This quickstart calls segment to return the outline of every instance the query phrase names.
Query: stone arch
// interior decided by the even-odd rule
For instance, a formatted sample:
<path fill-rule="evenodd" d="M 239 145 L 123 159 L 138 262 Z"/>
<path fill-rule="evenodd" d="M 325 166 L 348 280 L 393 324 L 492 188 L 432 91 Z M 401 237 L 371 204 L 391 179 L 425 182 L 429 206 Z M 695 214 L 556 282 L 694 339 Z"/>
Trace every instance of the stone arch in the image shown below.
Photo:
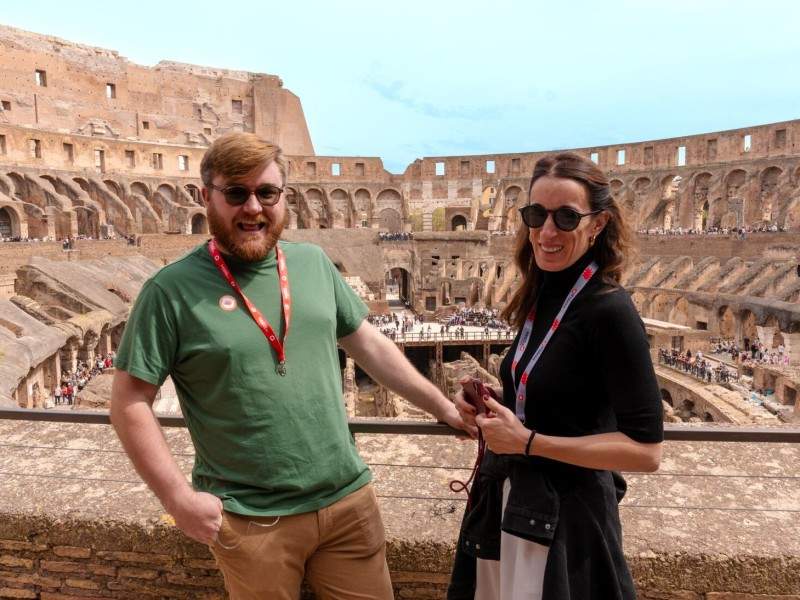
<path fill-rule="evenodd" d="M 21 201 L 22 208 L 26 216 L 25 220 L 28 226 L 28 237 L 34 239 L 42 239 L 50 237 L 57 237 L 59 233 L 59 216 L 64 216 L 61 212 L 62 207 L 55 207 L 57 214 L 51 214 L 52 210 L 48 211 L 48 206 L 52 201 L 52 194 L 48 198 L 43 189 L 30 179 L 17 172 L 9 172 L 7 175 L 14 185 L 14 196 Z"/>
<path fill-rule="evenodd" d="M 354 202 L 355 214 L 354 220 L 359 226 L 366 227 L 370 226 L 372 219 L 372 205 L 370 192 L 367 189 L 361 188 L 354 193 Z"/>
<path fill-rule="evenodd" d="M 668 322 L 670 318 L 670 312 L 673 305 L 673 297 L 669 294 L 658 294 L 652 298 L 649 308 L 650 318 L 657 320 Z"/>
<path fill-rule="evenodd" d="M 175 202 L 176 193 L 175 188 L 173 185 L 166 183 L 161 183 L 156 190 L 156 192 L 161 194 L 164 198 L 171 202 Z"/>
<path fill-rule="evenodd" d="M 301 215 L 301 209 L 299 203 L 299 193 L 293 188 L 287 186 L 284 193 L 287 208 L 286 213 L 286 222 L 285 227 L 289 229 L 301 229 L 305 228 L 305 221 Z"/>
<path fill-rule="evenodd" d="M 191 234 L 208 234 L 208 224 L 206 216 L 203 213 L 199 212 L 193 215 L 191 219 Z"/>
<path fill-rule="evenodd" d="M 151 196 L 151 191 L 150 187 L 146 184 L 142 182 L 137 181 L 130 184 L 131 193 L 142 195 L 145 199 L 150 200 Z"/>
<path fill-rule="evenodd" d="M 718 310 L 719 333 L 721 338 L 728 339 L 736 339 L 736 319 L 733 311 L 728 305 L 723 305 Z"/>
<path fill-rule="evenodd" d="M 103 181 L 110 190 L 114 193 L 121 199 L 124 197 L 124 192 L 122 187 L 119 183 L 112 179 L 105 179 Z"/>
<path fill-rule="evenodd" d="M 184 188 L 195 203 L 201 206 L 203 205 L 201 192 L 198 186 L 190 183 L 185 185 Z"/>
<path fill-rule="evenodd" d="M 12 182 L 14 186 L 13 196 L 23 201 L 28 201 L 27 186 L 25 182 L 25 178 L 20 174 L 15 172 L 9 172 L 7 175 Z"/>
<path fill-rule="evenodd" d="M 451 222 L 451 230 L 453 231 L 466 230 L 467 228 L 468 220 L 466 216 L 462 214 L 457 214 L 452 217 Z"/>
<path fill-rule="evenodd" d="M 685 297 L 681 297 L 675 303 L 669 315 L 669 322 L 675 324 L 687 326 L 690 323 L 689 312 L 689 302 Z"/>
<path fill-rule="evenodd" d="M 712 174 L 708 172 L 701 172 L 694 177 L 692 183 L 693 228 L 697 231 L 705 231 L 710 225 L 710 213 L 709 192 L 711 184 Z"/>
<path fill-rule="evenodd" d="M 338 228 L 348 228 L 352 227 L 352 212 L 350 208 L 350 197 L 348 193 L 340 188 L 336 188 L 329 194 L 332 211 L 332 226 Z"/>
<path fill-rule="evenodd" d="M 747 179 L 747 175 L 745 171 L 741 169 L 734 169 L 725 176 L 724 183 L 725 195 L 723 199 L 723 207 L 724 211 L 720 221 L 720 226 L 730 228 L 744 226 L 744 189 Z"/>
<path fill-rule="evenodd" d="M 776 166 L 770 166 L 763 170 L 759 179 L 759 190 L 758 194 L 759 202 L 759 208 L 758 213 L 761 223 L 770 224 L 775 221 L 777 216 L 778 202 L 777 196 L 779 181 L 783 173 L 782 169 Z"/>
<path fill-rule="evenodd" d="M 21 226 L 23 219 L 17 208 L 9 204 L 0 204 L 0 238 L 13 238 L 22 237 Z"/>
<path fill-rule="evenodd" d="M 652 180 L 648 177 L 643 176 L 636 179 L 633 184 L 633 188 L 637 195 L 640 194 L 646 193 L 652 184 Z"/>
<path fill-rule="evenodd" d="M 503 198 L 505 213 L 505 230 L 515 230 L 520 222 L 518 210 L 523 204 L 524 200 L 523 191 L 521 187 L 516 185 L 512 185 L 504 190 Z"/>
<path fill-rule="evenodd" d="M 667 389 L 663 388 L 660 389 L 661 397 L 662 401 L 668 404 L 669 405 L 674 407 L 674 405 L 672 397 L 670 393 Z"/>
<path fill-rule="evenodd" d="M 654 219 L 653 224 L 666 230 L 674 229 L 678 221 L 678 206 L 680 195 L 680 186 L 682 179 L 679 175 L 672 173 L 661 178 L 660 183 L 660 189 L 661 195 L 655 209 L 651 215 L 651 219 Z"/>
<path fill-rule="evenodd" d="M 392 188 L 386 188 L 379 192 L 376 197 L 376 208 L 379 210 L 386 208 L 392 208 L 402 215 L 403 214 L 402 199 L 402 195 L 399 190 Z"/>
<path fill-rule="evenodd" d="M 383 208 L 378 214 L 379 228 L 394 233 L 402 231 L 402 219 L 399 212 L 392 208 Z"/>
<path fill-rule="evenodd" d="M 317 188 L 311 188 L 305 191 L 304 195 L 306 202 L 313 224 L 320 228 L 330 228 L 328 211 L 326 206 L 324 192 Z"/>
<path fill-rule="evenodd" d="M 89 237 L 98 238 L 100 230 L 100 216 L 95 206 L 87 205 L 78 205 L 73 208 L 77 219 L 77 231 L 78 235 L 84 235 Z"/>

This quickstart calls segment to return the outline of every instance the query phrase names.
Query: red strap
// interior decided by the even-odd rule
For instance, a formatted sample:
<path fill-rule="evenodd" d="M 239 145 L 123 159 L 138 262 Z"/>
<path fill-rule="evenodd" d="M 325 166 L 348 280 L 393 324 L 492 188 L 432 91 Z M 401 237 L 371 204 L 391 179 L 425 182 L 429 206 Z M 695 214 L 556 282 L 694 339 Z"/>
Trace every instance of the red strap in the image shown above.
<path fill-rule="evenodd" d="M 280 287 L 282 312 L 285 327 L 283 341 L 279 340 L 268 321 L 244 293 L 232 275 L 219 250 L 213 238 L 208 244 L 208 249 L 215 265 L 228 283 L 239 295 L 245 304 L 250 314 L 275 351 L 278 359 L 277 372 L 283 376 L 286 372 L 285 365 L 286 361 L 285 346 L 288 336 L 291 317 L 291 298 L 289 290 L 288 271 L 283 253 L 279 246 L 275 246 Z"/>

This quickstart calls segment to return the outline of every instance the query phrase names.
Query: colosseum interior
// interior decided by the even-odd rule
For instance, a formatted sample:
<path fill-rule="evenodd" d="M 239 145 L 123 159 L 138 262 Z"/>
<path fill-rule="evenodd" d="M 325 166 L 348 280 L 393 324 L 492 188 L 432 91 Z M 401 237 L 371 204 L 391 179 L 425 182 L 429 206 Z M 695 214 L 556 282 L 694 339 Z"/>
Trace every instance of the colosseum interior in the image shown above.
<path fill-rule="evenodd" d="M 182 537 L 130 467 L 110 427 L 80 418 L 107 410 L 111 368 L 94 378 L 70 405 L 55 404 L 52 392 L 65 375 L 114 352 L 141 284 L 160 267 L 207 239 L 208 227 L 200 195 L 199 162 L 210 141 L 229 131 L 251 131 L 278 142 L 289 157 L 287 237 L 319 244 L 377 316 L 406 308 L 435 328 L 396 341 L 416 367 L 451 394 L 460 375 L 472 372 L 490 380 L 513 336 L 504 329 L 456 338 L 440 325 L 453 313 L 502 309 L 518 280 L 511 254 L 532 167 L 545 152 L 419 158 L 399 174 L 387 172 L 380 157 L 316 156 L 300 101 L 276 76 L 163 61 L 152 67 L 134 64 L 117 53 L 0 25 L 0 392 L 3 490 L 0 494 L 0 597 L 56 599 L 150 596 L 177 598 L 224 598 L 221 579 L 207 550 Z M 638 253 L 623 281 L 644 320 L 668 420 L 678 428 L 737 427 L 795 431 L 800 414 L 800 120 L 673 138 L 575 149 L 608 172 L 615 197 L 638 232 Z M 629 475 L 632 491 L 621 507 L 627 535 L 625 549 L 642 597 L 661 600 L 800 599 L 798 447 L 789 443 L 669 441 L 661 473 Z M 396 592 L 403 598 L 442 598 L 464 499 L 449 493 L 446 482 L 467 472 L 475 449 L 442 436 L 359 435 L 358 444 L 375 474 L 389 539 L 389 558 Z M 351 416 L 426 421 L 412 405 L 376 385 L 348 357 L 343 357 L 344 396 Z M 167 439 L 188 473 L 194 451 L 183 428 L 167 430 Z M 737 362 L 715 350 L 721 341 L 749 349 L 757 341 L 766 358 Z M 685 351 L 704 354 L 712 365 L 701 373 L 672 359 Z M 155 409 L 166 415 L 180 413 L 174 391 L 165 385 Z M 27 420 L 19 408 L 33 415 L 69 412 L 74 418 Z"/>

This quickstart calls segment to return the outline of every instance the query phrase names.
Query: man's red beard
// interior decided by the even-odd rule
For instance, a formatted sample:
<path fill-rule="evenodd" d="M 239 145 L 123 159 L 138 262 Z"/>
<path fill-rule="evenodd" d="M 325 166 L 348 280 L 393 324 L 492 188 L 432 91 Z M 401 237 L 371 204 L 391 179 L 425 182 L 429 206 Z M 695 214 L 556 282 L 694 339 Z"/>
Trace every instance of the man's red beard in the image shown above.
<path fill-rule="evenodd" d="M 272 223 L 262 216 L 255 219 L 237 219 L 232 222 L 227 222 L 215 209 L 213 203 L 208 203 L 207 208 L 207 215 L 210 232 L 221 246 L 223 250 L 246 262 L 254 262 L 263 260 L 276 245 L 284 228 L 284 217 Z M 264 223 L 263 229 L 257 235 L 249 235 L 237 227 L 238 222 L 247 223 Z"/>

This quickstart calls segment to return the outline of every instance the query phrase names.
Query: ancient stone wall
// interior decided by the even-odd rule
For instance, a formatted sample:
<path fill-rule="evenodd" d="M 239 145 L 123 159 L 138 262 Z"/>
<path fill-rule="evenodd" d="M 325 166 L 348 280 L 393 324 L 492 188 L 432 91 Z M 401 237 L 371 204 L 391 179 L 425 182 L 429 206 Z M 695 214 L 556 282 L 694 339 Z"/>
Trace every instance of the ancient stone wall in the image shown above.
<path fill-rule="evenodd" d="M 206 145 L 216 136 L 229 131 L 251 131 L 280 143 L 289 153 L 314 154 L 299 99 L 283 88 L 281 80 L 275 75 L 234 71 L 163 61 L 151 68 L 133 64 L 115 51 L 72 43 L 53 37 L 0 26 L 0 98 L 3 102 L 0 122 L 48 131 L 116 139 L 132 138 L 151 143 Z M 82 149 L 75 147 L 76 158 L 83 155 Z"/>
<path fill-rule="evenodd" d="M 99 237 L 108 233 L 199 232 L 205 225 L 199 200 L 198 166 L 204 150 L 218 134 L 233 130 L 253 131 L 282 145 L 289 161 L 289 228 L 377 228 L 390 231 L 476 229 L 513 232 L 519 224 L 517 209 L 525 200 L 533 163 L 550 151 L 486 155 L 428 157 L 416 160 L 401 175 L 388 173 L 379 157 L 314 156 L 299 100 L 274 76 L 166 62 L 150 68 L 134 65 L 114 52 L 0 26 L 0 151 L 0 237 L 62 238 L 73 234 Z M 669 139 L 576 149 L 610 174 L 613 192 L 637 229 L 705 229 L 768 225 L 791 229 L 800 228 L 800 120 Z"/>

